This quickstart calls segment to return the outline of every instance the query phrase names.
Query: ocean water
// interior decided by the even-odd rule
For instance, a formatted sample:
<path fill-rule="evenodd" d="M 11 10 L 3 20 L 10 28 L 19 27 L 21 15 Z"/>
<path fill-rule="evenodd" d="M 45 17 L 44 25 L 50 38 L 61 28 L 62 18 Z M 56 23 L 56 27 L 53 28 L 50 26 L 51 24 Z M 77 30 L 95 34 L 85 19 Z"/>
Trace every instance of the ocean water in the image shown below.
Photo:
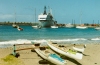
<path fill-rule="evenodd" d="M 100 43 L 100 32 L 99 30 L 95 30 L 94 28 L 83 29 L 71 28 L 65 28 L 63 27 L 55 29 L 51 28 L 42 28 L 40 29 L 32 28 L 32 26 L 19 26 L 21 27 L 25 30 L 21 31 L 19 31 L 15 28 L 11 27 L 13 26 L 2 26 L 4 25 L 0 26 L 0 44 L 12 44 L 25 43 L 29 43 L 33 41 L 39 40 L 43 40 L 43 39 L 47 40 L 51 40 L 55 42 L 62 43 L 73 43 L 71 44 L 77 43 L 81 44 L 83 43 L 87 44 L 88 43 Z"/>

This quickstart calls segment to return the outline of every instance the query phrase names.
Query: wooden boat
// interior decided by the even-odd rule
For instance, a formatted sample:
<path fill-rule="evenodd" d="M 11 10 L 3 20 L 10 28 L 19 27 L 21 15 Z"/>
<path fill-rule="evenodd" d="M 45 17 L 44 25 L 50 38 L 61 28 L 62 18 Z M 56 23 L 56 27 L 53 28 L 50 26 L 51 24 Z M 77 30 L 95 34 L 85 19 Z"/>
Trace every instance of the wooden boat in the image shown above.
<path fill-rule="evenodd" d="M 43 59 L 48 61 L 54 64 L 59 65 L 67 65 L 67 62 L 61 58 L 59 57 L 61 56 L 56 55 L 58 54 L 52 53 L 48 50 L 50 49 L 45 49 L 45 47 L 39 47 L 41 48 L 37 48 L 33 49 L 37 52 L 37 54 L 43 58 Z"/>
<path fill-rule="evenodd" d="M 67 48 L 63 48 L 62 46 L 62 48 L 58 46 L 54 46 L 54 43 L 53 45 L 51 41 L 47 41 L 49 42 L 47 43 L 50 48 L 56 52 L 66 56 L 71 58 L 78 59 L 82 59 L 83 55 L 83 54 L 77 52 L 77 51 L 69 49 L 69 51 Z"/>

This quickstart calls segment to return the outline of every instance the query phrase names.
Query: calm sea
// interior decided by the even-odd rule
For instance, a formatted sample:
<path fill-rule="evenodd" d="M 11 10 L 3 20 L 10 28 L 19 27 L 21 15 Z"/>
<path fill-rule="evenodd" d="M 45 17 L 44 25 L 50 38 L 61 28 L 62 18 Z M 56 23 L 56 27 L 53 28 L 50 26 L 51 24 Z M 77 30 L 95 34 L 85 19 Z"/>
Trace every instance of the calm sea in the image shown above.
<path fill-rule="evenodd" d="M 25 30 L 21 31 L 19 31 L 15 28 L 11 27 L 13 26 L 0 26 L 0 44 L 11 44 L 20 43 L 24 43 L 28 42 L 27 43 L 32 41 L 39 40 L 43 40 L 43 39 L 47 40 L 51 40 L 56 42 L 65 43 L 100 43 L 100 32 L 99 30 L 95 30 L 94 28 L 83 29 L 69 28 L 56 28 L 58 29 L 49 28 L 35 29 L 31 27 L 33 26 L 19 26 L 21 27 Z"/>

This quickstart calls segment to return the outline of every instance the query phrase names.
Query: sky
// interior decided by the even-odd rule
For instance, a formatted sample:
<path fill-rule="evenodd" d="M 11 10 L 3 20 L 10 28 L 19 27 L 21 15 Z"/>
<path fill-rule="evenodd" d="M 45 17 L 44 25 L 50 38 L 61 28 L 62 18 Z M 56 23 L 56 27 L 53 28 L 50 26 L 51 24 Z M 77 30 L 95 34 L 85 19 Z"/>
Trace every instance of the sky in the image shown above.
<path fill-rule="evenodd" d="M 47 13 L 49 10 L 48 6 L 49 7 L 52 9 L 52 14 L 54 18 L 55 21 L 56 19 L 57 23 L 62 24 L 72 23 L 72 21 L 73 21 L 78 24 L 80 24 L 80 20 L 81 20 L 81 24 L 86 23 L 92 24 L 93 23 L 99 23 L 100 17 L 100 0 L 0 0 L 0 22 L 11 21 L 9 22 L 14 22 L 16 19 L 16 22 L 38 22 L 38 15 L 42 13 L 43 13 L 44 9 L 44 6 L 48 7 L 47 8 Z M 36 17 L 35 19 L 35 15 L 36 13 Z"/>

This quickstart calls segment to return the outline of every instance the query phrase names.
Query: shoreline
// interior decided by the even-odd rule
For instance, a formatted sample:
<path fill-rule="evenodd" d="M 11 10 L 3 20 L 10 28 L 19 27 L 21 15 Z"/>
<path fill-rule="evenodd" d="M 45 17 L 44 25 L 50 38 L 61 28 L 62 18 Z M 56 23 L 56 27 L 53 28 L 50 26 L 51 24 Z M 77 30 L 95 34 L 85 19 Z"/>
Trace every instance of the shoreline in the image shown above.
<path fill-rule="evenodd" d="M 12 26 L 13 23 L 14 25 L 14 23 L 21 26 L 32 26 L 40 24 L 37 22 L 38 23 L 32 22 L 11 22 L 7 21 L 9 22 L 0 22 L 1 27 L 2 26 L 6 26 L 7 25 Z M 94 28 L 99 26 L 100 24 L 84 24 L 84 26 L 87 26 L 89 28 Z M 59 24 L 61 23 L 59 23 L 55 24 L 59 27 L 66 27 L 66 24 L 67 24 L 69 23 L 64 24 L 64 23 Z M 71 24 L 75 26 L 74 27 L 81 25 L 79 24 Z"/>
<path fill-rule="evenodd" d="M 100 52 L 99 48 L 100 50 L 100 44 L 87 44 L 87 46 L 84 52 L 83 53 L 84 55 L 82 60 L 75 60 L 69 59 L 69 61 L 67 57 L 65 60 L 67 61 L 67 65 L 96 65 L 94 64 L 99 65 L 100 65 L 99 59 L 100 60 L 99 58 Z M 32 65 L 34 64 L 35 65 L 41 65 L 37 62 L 42 59 L 34 52 L 31 52 L 31 50 L 24 50 L 22 51 L 17 51 L 20 53 L 20 57 L 17 59 L 21 59 L 22 61 L 22 63 L 23 61 L 25 65 L 30 65 L 28 64 Z M 6 48 L 0 48 L 0 59 L 10 54 L 11 52 L 12 54 L 12 49 L 13 51 L 12 47 L 8 47 Z M 23 48 L 30 47 L 32 46 L 22 46 L 24 47 L 19 46 L 18 48 Z"/>

